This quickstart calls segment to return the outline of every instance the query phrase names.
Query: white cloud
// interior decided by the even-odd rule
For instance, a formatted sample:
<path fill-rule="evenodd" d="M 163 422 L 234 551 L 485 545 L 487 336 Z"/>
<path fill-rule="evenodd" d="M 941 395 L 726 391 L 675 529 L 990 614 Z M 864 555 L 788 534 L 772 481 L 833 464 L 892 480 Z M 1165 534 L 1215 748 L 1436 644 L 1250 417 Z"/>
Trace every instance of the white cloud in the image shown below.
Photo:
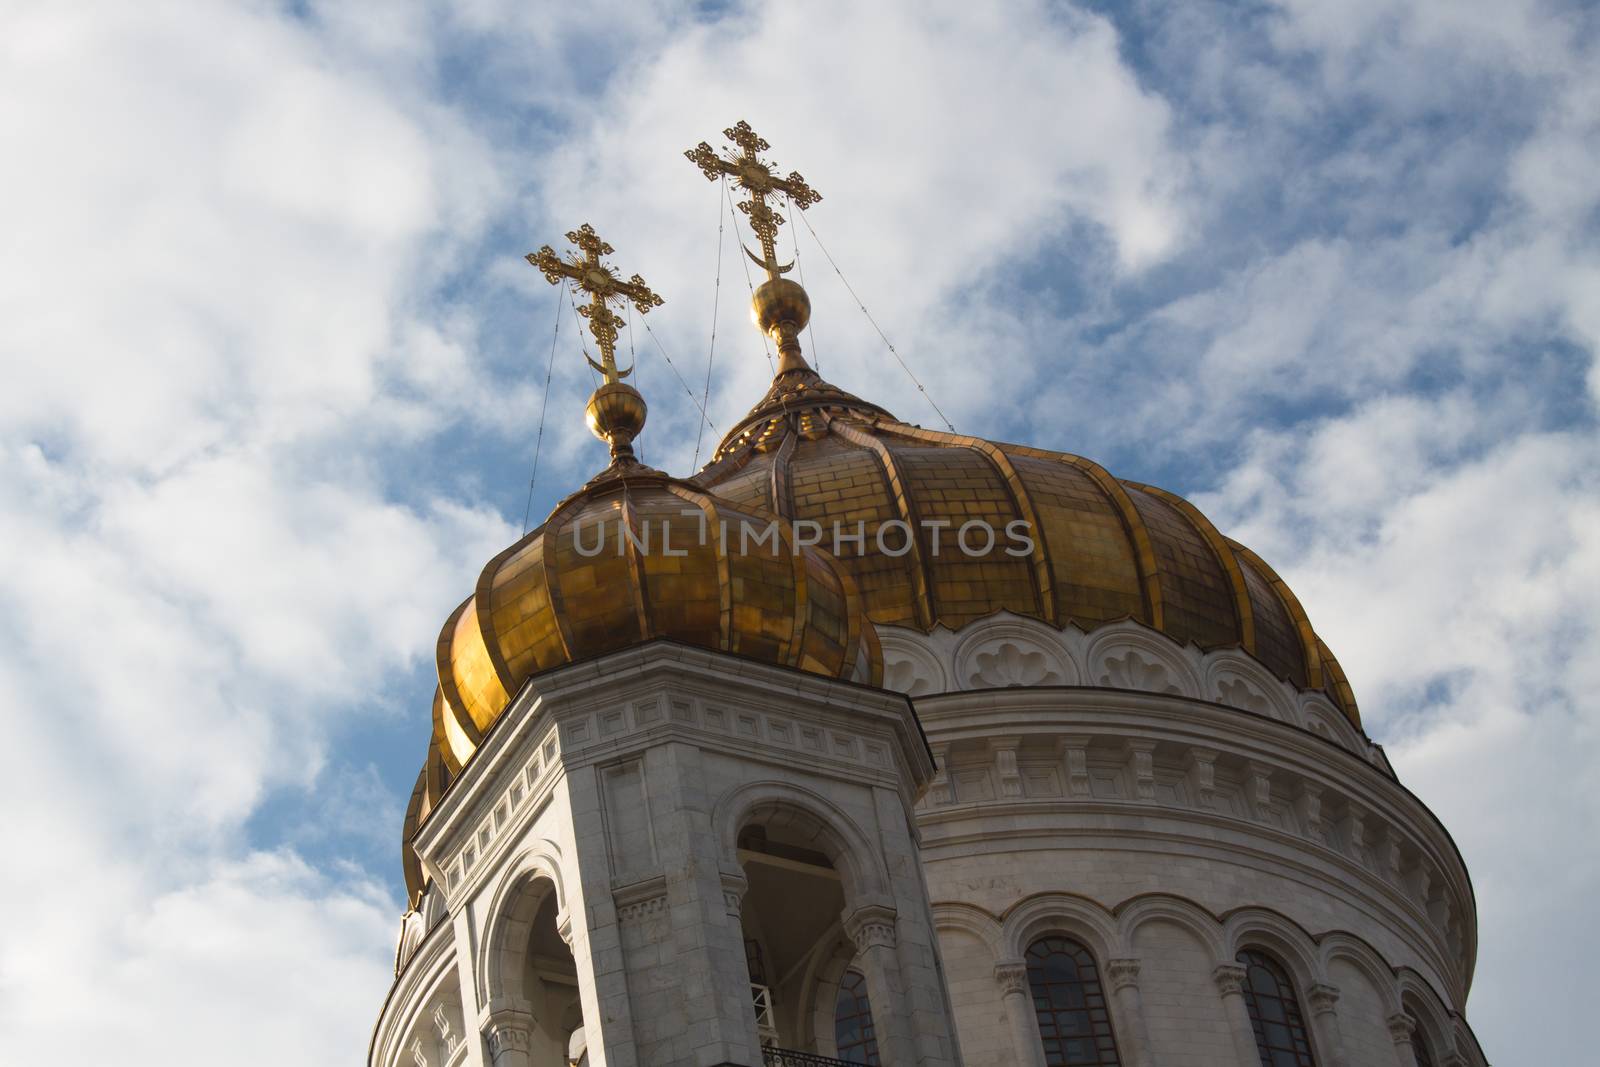
<path fill-rule="evenodd" d="M 397 901 L 392 887 L 354 869 L 315 870 L 293 854 L 255 850 L 243 827 L 274 789 L 320 787 L 356 833 L 394 805 L 371 781 L 323 773 L 328 741 L 352 715 L 386 697 L 386 676 L 429 658 L 434 631 L 477 567 L 512 536 L 502 519 L 446 486 L 408 486 L 398 503 L 373 437 L 392 445 L 442 428 L 495 390 L 467 341 L 446 352 L 411 342 L 440 326 L 418 320 L 418 264 L 445 271 L 501 196 L 492 152 L 442 107 L 396 89 L 294 20 L 257 7 L 9 8 L 0 28 L 0 194 L 14 206 L 0 263 L 1 349 L 13 385 L 0 391 L 0 535 L 10 564 L 0 576 L 7 731 L 18 753 L 7 779 L 14 801 L 0 844 L 20 861 L 9 880 L 22 920 L 0 942 L 0 1007 L 7 1059 L 50 1059 L 64 1047 L 115 1049 L 118 1061 L 347 1062 L 359 1056 L 385 983 Z M 425 694 L 404 694 L 420 703 L 405 720 L 425 731 Z M 316 833 L 279 835 L 314 845 Z"/>

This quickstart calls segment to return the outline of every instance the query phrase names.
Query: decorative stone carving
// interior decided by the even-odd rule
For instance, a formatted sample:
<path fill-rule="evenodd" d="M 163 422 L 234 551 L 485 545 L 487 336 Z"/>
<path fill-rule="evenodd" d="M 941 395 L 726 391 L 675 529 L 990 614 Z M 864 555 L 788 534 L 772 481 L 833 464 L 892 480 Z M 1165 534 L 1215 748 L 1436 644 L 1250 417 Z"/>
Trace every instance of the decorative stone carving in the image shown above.
<path fill-rule="evenodd" d="M 1322 843 L 1327 843 L 1327 827 L 1322 814 L 1322 801 L 1323 789 L 1319 785 L 1306 781 L 1301 783 L 1298 805 L 1307 835 L 1313 840 Z"/>
<path fill-rule="evenodd" d="M 1109 657 L 1105 662 L 1098 679 L 1100 685 L 1115 688 L 1181 694 L 1181 689 L 1172 682 L 1168 669 L 1165 665 L 1145 657 L 1136 650 L 1129 649 L 1118 656 Z"/>
<path fill-rule="evenodd" d="M 1190 782 L 1195 792 L 1195 802 L 1201 809 L 1210 810 L 1215 809 L 1215 764 L 1218 754 L 1217 750 L 1196 748 L 1188 752 L 1187 765 Z"/>
<path fill-rule="evenodd" d="M 442 1003 L 434 1007 L 432 1014 L 432 1022 L 437 1033 L 439 1042 L 447 1057 L 453 1053 L 461 1039 L 461 1035 L 454 1031 L 450 1018 Z"/>
<path fill-rule="evenodd" d="M 1252 685 L 1240 678 L 1224 678 L 1218 683 L 1217 690 L 1218 702 L 1240 709 L 1263 715 L 1270 714 L 1270 701 Z"/>
<path fill-rule="evenodd" d="M 1063 683 L 1063 674 L 1045 651 L 1014 640 L 1005 640 L 976 651 L 971 658 L 963 679 L 967 688 L 996 688 L 1044 685 L 1058 685 Z"/>
<path fill-rule="evenodd" d="M 1352 857 L 1369 868 L 1374 866 L 1372 844 L 1369 840 L 1368 816 L 1353 800 L 1347 803 L 1341 827 Z"/>
<path fill-rule="evenodd" d="M 1063 754 L 1068 794 L 1074 796 L 1088 796 L 1091 792 L 1091 784 L 1087 761 L 1087 746 L 1090 739 L 1087 737 L 1067 735 L 1059 739 Z"/>
<path fill-rule="evenodd" d="M 1023 782 L 1018 766 L 1017 756 L 1018 744 L 1014 743 L 996 743 L 995 748 L 995 767 L 1001 798 L 1020 798 L 1023 794 Z"/>
<path fill-rule="evenodd" d="M 1386 1022 L 1388 1030 L 1395 1045 L 1404 1048 L 1409 1048 L 1413 1043 L 1414 1036 L 1417 1026 L 1416 1021 L 1408 1014 L 1404 1012 L 1396 1012 L 1387 1017 Z"/>
<path fill-rule="evenodd" d="M 946 682 L 940 654 L 925 645 L 926 638 L 919 634 L 903 633 L 884 633 L 880 635 L 884 665 L 884 688 L 912 696 L 918 696 L 945 691 L 949 687 Z"/>
<path fill-rule="evenodd" d="M 1031 994 L 1026 964 L 1020 961 L 1003 961 L 995 965 L 994 972 L 995 979 L 1000 987 L 1003 996 L 1018 994 L 1025 996 Z"/>
<path fill-rule="evenodd" d="M 1242 995 L 1246 969 L 1241 965 L 1234 963 L 1224 963 L 1216 966 L 1213 971 L 1213 979 L 1216 984 L 1220 994 L 1225 997 Z"/>
<path fill-rule="evenodd" d="M 618 921 L 625 924 L 640 921 L 665 910 L 667 902 L 667 895 L 663 893 L 658 895 L 619 905 L 617 909 Z"/>
<path fill-rule="evenodd" d="M 1131 958 L 1109 959 L 1106 965 L 1107 982 L 1114 994 L 1127 987 L 1137 987 L 1140 970 L 1140 960 Z"/>
<path fill-rule="evenodd" d="M 865 905 L 858 908 L 847 917 L 844 924 L 847 932 L 856 946 L 858 952 L 866 952 L 869 948 L 880 947 L 893 948 L 896 942 L 895 914 L 894 909 L 879 905 Z"/>
<path fill-rule="evenodd" d="M 507 1052 L 526 1052 L 530 1047 L 531 1018 L 527 1013 L 519 1011 L 496 1012 L 483 1024 L 482 1031 L 492 1058 L 498 1059 Z"/>
<path fill-rule="evenodd" d="M 1323 983 L 1314 984 L 1308 991 L 1307 999 L 1315 1016 L 1335 1014 L 1337 1003 L 1339 999 L 1339 992 L 1337 988 Z"/>
<path fill-rule="evenodd" d="M 416 1067 L 429 1067 L 429 1063 L 423 1048 L 422 1039 L 419 1037 L 414 1040 L 411 1050 L 413 1061 Z"/>
<path fill-rule="evenodd" d="M 947 763 L 950 746 L 946 742 L 930 746 L 936 770 L 928 788 L 928 802 L 933 805 L 946 805 L 954 802 L 954 792 L 947 770 Z"/>
<path fill-rule="evenodd" d="M 1156 742 L 1139 740 L 1131 740 L 1127 742 L 1129 776 L 1132 781 L 1135 795 L 1142 800 L 1155 800 L 1154 751 Z"/>

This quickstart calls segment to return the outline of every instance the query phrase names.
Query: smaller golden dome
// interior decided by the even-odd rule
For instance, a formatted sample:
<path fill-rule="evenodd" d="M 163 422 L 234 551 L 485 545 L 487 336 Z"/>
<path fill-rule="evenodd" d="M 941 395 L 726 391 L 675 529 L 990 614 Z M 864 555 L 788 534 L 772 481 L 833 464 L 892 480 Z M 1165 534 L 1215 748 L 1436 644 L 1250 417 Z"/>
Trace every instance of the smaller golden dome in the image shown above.
<path fill-rule="evenodd" d="M 557 507 L 544 525 L 491 560 L 481 573 L 475 592 L 451 615 L 438 639 L 440 757 L 451 774 L 457 772 L 524 681 L 533 674 L 651 640 L 668 639 L 835 677 L 879 684 L 882 667 L 876 637 L 852 579 L 825 551 L 795 543 L 793 528 L 768 514 L 731 505 L 694 486 L 623 458 Z"/>

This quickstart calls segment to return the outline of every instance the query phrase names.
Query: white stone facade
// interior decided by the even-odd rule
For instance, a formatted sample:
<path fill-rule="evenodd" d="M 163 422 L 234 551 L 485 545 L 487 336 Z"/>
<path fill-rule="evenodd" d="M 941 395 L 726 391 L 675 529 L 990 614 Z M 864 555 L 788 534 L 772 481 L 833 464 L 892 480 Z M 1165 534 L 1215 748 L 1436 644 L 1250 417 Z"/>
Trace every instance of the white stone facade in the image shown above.
<path fill-rule="evenodd" d="M 1063 934 L 1092 952 L 1106 994 L 1120 1062 L 1129 1067 L 1251 1067 L 1260 1062 L 1241 990 L 1240 949 L 1266 951 L 1291 975 L 1321 1067 L 1414 1067 L 1413 1041 L 1424 1041 L 1435 1065 L 1485 1063 L 1462 1014 L 1477 944 L 1471 883 L 1447 833 L 1325 696 L 1298 692 L 1240 652 L 1187 650 L 1133 622 L 1082 633 L 1000 615 L 955 632 L 881 631 L 888 693 L 666 643 L 647 645 L 536 678 L 512 703 L 414 841 L 433 886 L 403 923 L 395 985 L 374 1034 L 370 1067 L 762 1064 L 764 1042 L 831 1057 L 833 996 L 847 968 L 865 976 L 883 1064 L 1046 1065 L 1023 956 L 1037 937 Z M 759 1032 L 751 997 L 751 943 L 769 948 L 768 1011 Z"/>

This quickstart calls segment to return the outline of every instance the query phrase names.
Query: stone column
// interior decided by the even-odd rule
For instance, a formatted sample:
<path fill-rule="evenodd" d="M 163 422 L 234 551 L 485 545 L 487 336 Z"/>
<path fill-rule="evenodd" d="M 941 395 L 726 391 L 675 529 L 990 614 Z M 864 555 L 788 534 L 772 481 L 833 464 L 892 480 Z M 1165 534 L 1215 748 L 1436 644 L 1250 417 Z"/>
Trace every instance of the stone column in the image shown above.
<path fill-rule="evenodd" d="M 1019 1067 L 1047 1067 L 1036 1013 L 1032 1001 L 1026 965 L 1022 960 L 1006 960 L 995 964 L 994 975 L 1000 989 L 1012 1039 L 1014 1062 Z"/>
<path fill-rule="evenodd" d="M 1307 997 L 1313 1015 L 1322 1057 L 1330 1067 L 1348 1067 L 1348 1060 L 1335 1007 L 1340 994 L 1336 988 L 1325 984 L 1318 984 L 1311 987 Z"/>
<path fill-rule="evenodd" d="M 845 917 L 843 926 L 857 948 L 856 960 L 866 981 L 880 1056 L 885 1067 L 914 1067 L 918 1060 L 909 1026 L 896 949 L 895 911 L 883 905 L 868 904 L 859 906 Z"/>
<path fill-rule="evenodd" d="M 493 1067 L 530 1067 L 530 1042 L 532 1018 L 526 1011 L 510 1008 L 502 1008 L 488 1013 L 480 1020 L 480 1027 Z"/>
<path fill-rule="evenodd" d="M 1396 1056 L 1398 1067 L 1418 1067 L 1414 1041 L 1416 1021 L 1403 1011 L 1389 1015 L 1386 1021 L 1390 1035 L 1396 1047 Z"/>
<path fill-rule="evenodd" d="M 1124 1062 L 1129 1067 L 1151 1067 L 1150 1044 L 1138 981 L 1140 966 L 1139 959 L 1124 958 L 1108 960 L 1106 966 L 1107 982 L 1115 999 L 1125 1039 L 1122 1050 Z"/>
<path fill-rule="evenodd" d="M 1259 1064 L 1260 1056 L 1243 993 L 1243 985 L 1246 975 L 1246 968 L 1236 963 L 1222 963 L 1213 970 L 1213 977 L 1221 997 L 1233 1036 L 1237 1061 L 1243 1067 Z"/>
<path fill-rule="evenodd" d="M 483 1040 L 471 1037 L 471 1020 L 479 1019 L 483 1014 L 480 1008 L 475 977 L 475 965 L 480 951 L 468 908 L 462 908 L 449 919 L 452 925 L 456 948 L 456 964 L 461 998 L 462 1028 L 460 1039 L 466 1043 L 465 1067 L 486 1067 L 487 1061 Z"/>

